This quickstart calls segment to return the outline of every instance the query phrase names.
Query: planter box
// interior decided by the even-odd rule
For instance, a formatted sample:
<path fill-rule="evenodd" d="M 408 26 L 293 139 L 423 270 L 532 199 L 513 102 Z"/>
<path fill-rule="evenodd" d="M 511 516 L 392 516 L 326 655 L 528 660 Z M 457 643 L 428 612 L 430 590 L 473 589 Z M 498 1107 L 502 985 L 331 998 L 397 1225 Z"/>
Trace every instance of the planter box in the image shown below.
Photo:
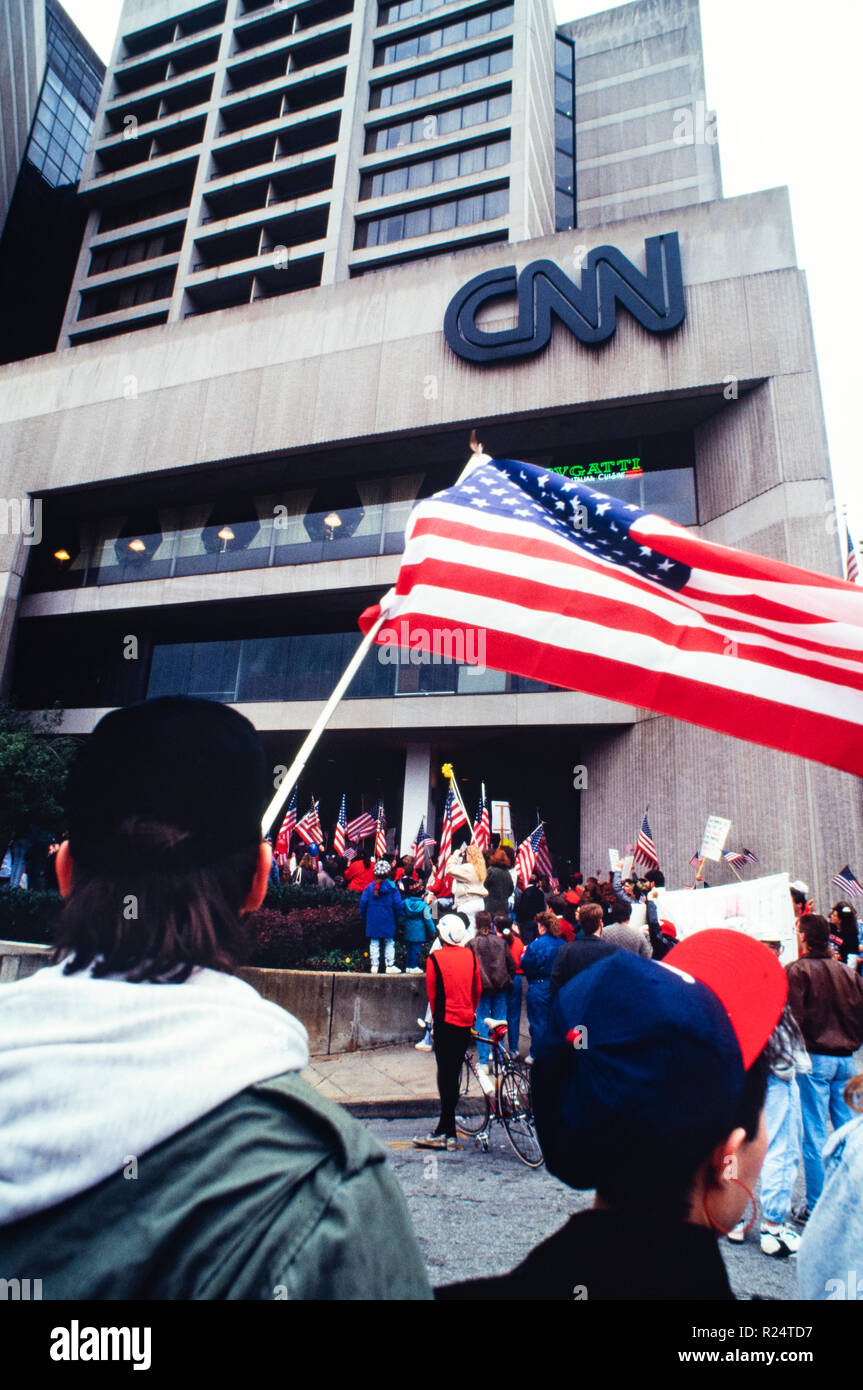
<path fill-rule="evenodd" d="M 310 1053 L 320 1056 L 395 1045 L 419 1040 L 417 1018 L 426 1012 L 427 1000 L 424 976 L 395 976 L 253 968 L 239 970 L 239 975 L 258 990 L 264 998 L 280 1005 L 300 1020 L 308 1030 Z"/>

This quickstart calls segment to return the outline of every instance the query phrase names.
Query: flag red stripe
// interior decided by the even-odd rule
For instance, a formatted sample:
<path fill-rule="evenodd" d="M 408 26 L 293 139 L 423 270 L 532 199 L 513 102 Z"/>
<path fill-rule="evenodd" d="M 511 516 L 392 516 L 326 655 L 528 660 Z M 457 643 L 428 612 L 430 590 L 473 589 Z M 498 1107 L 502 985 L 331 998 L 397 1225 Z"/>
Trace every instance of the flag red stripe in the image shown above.
<path fill-rule="evenodd" d="M 486 663 L 491 669 L 507 671 L 558 686 L 645 708 L 784 752 L 811 758 L 817 749 L 817 760 L 863 777 L 863 744 L 858 723 L 784 704 L 764 697 L 742 693 L 730 701 L 726 690 L 702 681 L 665 672 L 653 673 L 612 658 L 597 655 L 585 650 L 571 650 L 489 628 L 486 637 Z M 442 623 L 438 616 L 412 610 L 410 620 L 431 630 Z M 446 622 L 451 631 L 473 631 L 475 626 L 450 619 Z"/>
<path fill-rule="evenodd" d="M 683 614 L 680 622 L 672 622 L 645 608 L 585 592 L 564 591 L 539 581 L 502 574 L 434 558 L 428 558 L 415 565 L 404 564 L 400 576 L 405 582 L 399 593 L 408 597 L 415 582 L 459 594 L 468 592 L 480 597 L 509 602 L 529 611 L 554 613 L 601 626 L 650 637 L 677 651 L 728 656 L 728 642 L 718 630 L 691 627 Z M 747 643 L 739 658 L 838 686 L 863 691 L 863 671 L 839 671 L 829 661 L 807 660 L 776 649 Z M 434 647 L 415 631 L 410 641 L 418 648 Z M 379 638 L 388 631 L 383 627 Z M 436 627 L 444 626 L 438 618 Z"/>

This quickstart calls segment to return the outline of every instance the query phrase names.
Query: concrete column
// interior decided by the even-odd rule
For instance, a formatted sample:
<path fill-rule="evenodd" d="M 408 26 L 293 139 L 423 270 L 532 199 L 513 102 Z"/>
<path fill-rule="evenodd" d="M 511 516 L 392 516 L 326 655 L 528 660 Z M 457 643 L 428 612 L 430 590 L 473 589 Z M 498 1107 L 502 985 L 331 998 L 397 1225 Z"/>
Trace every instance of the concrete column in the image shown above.
<path fill-rule="evenodd" d="M 431 745 L 427 743 L 409 744 L 406 751 L 401 832 L 401 854 L 407 852 L 419 827 L 420 819 L 425 818 L 428 830 L 430 773 L 431 767 Z"/>

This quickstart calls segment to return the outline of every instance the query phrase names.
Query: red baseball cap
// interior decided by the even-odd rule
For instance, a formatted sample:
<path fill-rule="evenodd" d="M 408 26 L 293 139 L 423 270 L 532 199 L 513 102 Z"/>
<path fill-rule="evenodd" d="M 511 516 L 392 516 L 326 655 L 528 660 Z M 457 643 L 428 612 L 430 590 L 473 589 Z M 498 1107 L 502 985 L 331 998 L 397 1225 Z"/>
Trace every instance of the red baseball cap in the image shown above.
<path fill-rule="evenodd" d="M 675 945 L 660 964 L 689 976 L 707 986 L 718 999 L 727 1014 L 740 1048 L 744 1068 L 748 1069 L 763 1049 L 778 1023 L 787 999 L 787 977 L 775 954 L 760 942 L 739 931 L 722 928 L 709 928 L 697 932 Z"/>

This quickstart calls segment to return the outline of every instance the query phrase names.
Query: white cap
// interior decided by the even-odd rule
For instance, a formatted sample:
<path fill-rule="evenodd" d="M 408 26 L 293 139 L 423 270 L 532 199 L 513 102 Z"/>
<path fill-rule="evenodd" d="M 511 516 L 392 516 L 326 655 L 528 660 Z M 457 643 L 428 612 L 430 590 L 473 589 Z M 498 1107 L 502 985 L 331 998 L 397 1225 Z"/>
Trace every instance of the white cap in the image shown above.
<path fill-rule="evenodd" d="M 808 896 L 810 890 L 807 884 L 800 880 L 796 880 L 790 883 L 790 888 L 794 889 L 804 894 L 804 896 Z"/>
<path fill-rule="evenodd" d="M 444 943 L 456 946 L 463 944 L 468 929 L 462 917 L 455 913 L 447 913 L 440 918 L 437 925 L 438 933 Z"/>

